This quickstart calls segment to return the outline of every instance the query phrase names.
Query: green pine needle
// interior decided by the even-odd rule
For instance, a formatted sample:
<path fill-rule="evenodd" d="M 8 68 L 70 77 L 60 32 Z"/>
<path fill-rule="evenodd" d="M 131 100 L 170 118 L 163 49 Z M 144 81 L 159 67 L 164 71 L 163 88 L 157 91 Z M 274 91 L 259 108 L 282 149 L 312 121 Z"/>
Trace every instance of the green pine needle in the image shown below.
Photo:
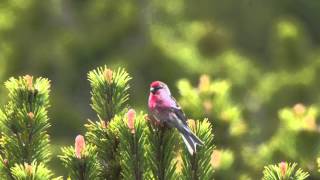
<path fill-rule="evenodd" d="M 33 163 L 29 164 L 26 163 L 22 164 L 17 164 L 11 169 L 12 173 L 15 180 L 56 180 L 60 180 L 64 179 L 62 177 L 54 178 L 53 179 L 53 174 L 50 170 L 46 168 L 44 164 L 40 163 L 39 164 L 34 161 Z"/>
<path fill-rule="evenodd" d="M 116 71 L 113 71 L 104 66 L 91 71 L 88 74 L 88 79 L 92 88 L 91 93 L 91 99 L 92 103 L 91 105 L 93 109 L 98 115 L 101 120 L 109 121 L 117 114 L 123 110 L 127 106 L 127 102 L 129 98 L 128 90 L 130 85 L 128 83 L 131 78 L 125 70 L 119 67 Z"/>
<path fill-rule="evenodd" d="M 202 140 L 204 144 L 204 146 L 197 147 L 197 151 L 194 155 L 190 155 L 186 147 L 183 144 L 183 150 L 181 154 L 182 161 L 182 165 L 181 178 L 185 180 L 196 180 L 209 179 L 213 179 L 213 175 L 214 171 L 212 166 L 210 162 L 214 147 L 213 143 L 213 135 L 211 130 L 212 128 L 210 123 L 206 118 L 205 120 L 199 121 L 189 120 L 189 125 L 194 134 Z"/>
<path fill-rule="evenodd" d="M 125 117 L 121 123 L 119 131 L 120 133 L 120 143 L 119 147 L 122 173 L 122 178 L 126 180 L 141 180 L 146 179 L 148 168 L 146 165 L 146 138 L 146 134 L 148 130 L 145 118 L 144 119 L 145 115 L 141 112 L 134 120 L 134 129 L 130 129 L 128 126 L 128 117 Z"/>
<path fill-rule="evenodd" d="M 119 127 L 122 122 L 122 116 L 115 116 L 111 122 L 99 121 L 101 122 L 94 122 L 89 120 L 89 123 L 85 125 L 87 129 L 86 137 L 88 142 L 96 146 L 97 156 L 99 160 L 103 167 L 103 176 L 107 179 L 118 179 L 120 175 L 120 164 L 118 158 L 119 135 L 119 130 L 118 132 Z"/>
<path fill-rule="evenodd" d="M 148 124 L 149 131 L 148 136 L 148 141 L 149 145 L 147 151 L 147 155 L 148 165 L 151 170 L 151 179 L 165 180 L 168 179 L 175 179 L 179 176 L 176 171 L 177 165 L 177 161 L 176 159 L 179 142 L 178 141 L 178 135 L 176 131 L 167 127 L 156 125 L 150 121 Z"/>
<path fill-rule="evenodd" d="M 121 116 L 128 105 L 127 104 L 129 97 L 129 85 L 128 83 L 131 78 L 127 72 L 122 68 L 118 68 L 117 70 L 113 71 L 104 66 L 91 71 L 88 74 L 88 79 L 92 88 L 91 93 L 92 108 L 97 114 L 99 118 L 99 121 L 95 122 L 89 120 L 89 123 L 85 125 L 87 129 L 86 136 L 90 144 L 94 144 L 96 146 L 97 156 L 103 168 L 103 177 L 107 179 L 117 179 L 120 177 L 121 169 L 118 158 L 119 134 L 119 125 L 122 120 Z"/>
<path fill-rule="evenodd" d="M 12 177 L 13 172 L 7 170 L 14 166 L 17 170 L 16 164 L 31 164 L 35 162 L 40 162 L 39 167 L 42 167 L 50 160 L 51 156 L 49 141 L 49 135 L 46 133 L 50 125 L 48 121 L 47 111 L 49 104 L 50 80 L 43 78 L 38 78 L 34 80 L 32 76 L 26 75 L 26 76 L 15 78 L 10 78 L 5 84 L 5 85 L 9 92 L 9 99 L 7 105 L 0 112 L 0 126 L 2 132 L 0 142 L 1 156 L 2 162 L 5 168 L 0 169 L 2 171 L 10 177 Z"/>
<path fill-rule="evenodd" d="M 76 155 L 75 150 L 73 146 L 65 147 L 62 148 L 62 153 L 59 157 L 65 167 L 68 169 L 69 175 L 71 179 L 78 180 L 102 179 L 101 174 L 101 166 L 97 158 L 96 148 L 90 144 L 86 146 L 82 156 L 81 159 L 77 158 Z"/>

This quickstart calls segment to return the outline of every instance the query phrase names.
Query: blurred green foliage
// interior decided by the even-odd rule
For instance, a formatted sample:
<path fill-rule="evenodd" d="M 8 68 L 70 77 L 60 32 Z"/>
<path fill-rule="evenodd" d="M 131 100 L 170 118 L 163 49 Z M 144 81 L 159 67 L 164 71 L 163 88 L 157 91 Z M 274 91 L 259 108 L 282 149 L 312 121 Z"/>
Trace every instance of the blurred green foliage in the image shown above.
<path fill-rule="evenodd" d="M 29 74 L 46 77 L 52 80 L 52 95 L 49 116 L 53 125 L 50 131 L 54 144 L 71 143 L 74 136 L 84 131 L 83 125 L 87 118 L 96 117 L 89 106 L 90 100 L 89 83 L 86 79 L 86 73 L 99 65 L 106 64 L 111 67 L 124 66 L 132 76 L 130 104 L 146 109 L 149 83 L 154 80 L 162 80 L 168 84 L 177 98 L 181 97 L 181 103 L 190 118 L 199 118 L 208 117 L 216 128 L 215 137 L 217 154 L 221 155 L 222 171 L 216 170 L 216 176 L 225 172 L 230 176 L 254 178 L 262 176 L 263 166 L 269 163 L 276 163 L 287 160 L 297 161 L 302 168 L 308 170 L 311 178 L 320 178 L 320 174 L 315 171 L 316 167 L 315 163 L 319 150 L 318 116 L 320 95 L 319 75 L 320 65 L 320 1 L 285 0 L 281 1 L 227 0 L 223 1 L 213 0 L 192 1 L 188 0 L 150 0 L 115 1 L 107 0 L 74 1 L 70 0 L 1 0 L 0 5 L 0 78 L 2 82 L 12 76 Z M 213 89 L 219 89 L 218 93 L 228 92 L 219 99 L 212 98 L 212 114 L 206 114 L 201 103 L 205 103 L 208 94 L 184 99 L 184 91 L 188 90 L 195 91 L 197 80 L 201 74 L 206 74 L 213 79 Z M 300 102 L 306 105 L 306 113 L 312 114 L 315 129 L 310 130 L 301 117 L 295 117 L 292 109 L 286 108 Z M 230 126 L 225 126 L 222 120 L 224 111 L 228 112 L 232 120 Z M 3 85 L 1 91 L 1 103 L 5 103 Z M 256 157 L 250 158 L 252 152 L 258 152 Z M 177 81 L 181 96 L 176 85 Z"/>

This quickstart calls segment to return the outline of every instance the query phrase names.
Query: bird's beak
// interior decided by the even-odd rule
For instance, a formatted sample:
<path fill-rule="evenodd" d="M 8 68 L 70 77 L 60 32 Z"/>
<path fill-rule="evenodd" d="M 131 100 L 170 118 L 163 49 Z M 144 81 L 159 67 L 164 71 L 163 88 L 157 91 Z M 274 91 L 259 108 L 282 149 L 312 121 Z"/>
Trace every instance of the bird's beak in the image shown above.
<path fill-rule="evenodd" d="M 155 92 L 155 88 L 151 87 L 150 90 L 151 93 L 154 93 Z"/>

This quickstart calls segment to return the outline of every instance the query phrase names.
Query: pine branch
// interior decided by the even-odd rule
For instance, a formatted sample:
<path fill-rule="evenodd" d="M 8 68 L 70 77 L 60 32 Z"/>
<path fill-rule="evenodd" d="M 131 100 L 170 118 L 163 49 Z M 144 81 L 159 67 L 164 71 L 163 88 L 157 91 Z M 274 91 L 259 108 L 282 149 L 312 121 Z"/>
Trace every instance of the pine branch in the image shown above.
<path fill-rule="evenodd" d="M 103 168 L 103 177 L 106 179 L 119 179 L 121 171 L 120 163 L 118 159 L 119 153 L 118 154 L 119 138 L 119 126 L 122 122 L 121 114 L 126 111 L 125 110 L 129 96 L 128 92 L 129 88 L 129 84 L 128 83 L 131 78 L 124 69 L 120 68 L 116 71 L 113 71 L 104 66 L 91 71 L 88 74 L 88 78 L 92 89 L 91 94 L 92 107 L 99 117 L 99 121 L 95 122 L 89 120 L 89 123 L 85 125 L 87 129 L 86 137 L 87 137 L 89 143 L 95 145 L 99 160 Z"/>
<path fill-rule="evenodd" d="M 261 164 L 268 162 L 272 162 L 273 159 L 277 159 L 280 156 L 284 158 L 289 159 L 295 160 L 304 168 L 308 167 L 307 162 L 314 158 L 318 153 L 317 149 L 319 146 L 318 138 L 317 138 L 319 131 L 318 132 L 317 120 L 319 117 L 318 109 L 314 106 L 310 106 L 308 107 L 302 104 L 298 103 L 292 107 L 287 107 L 279 110 L 278 113 L 279 123 L 278 128 L 268 141 L 260 145 L 256 149 L 252 148 L 244 154 L 247 156 L 243 158 L 247 160 L 249 165 L 257 169 L 262 168 Z"/>
<path fill-rule="evenodd" d="M 88 74 L 88 79 L 90 83 L 92 89 L 91 94 L 92 107 L 96 112 L 100 120 L 110 121 L 115 115 L 119 113 L 127 106 L 126 102 L 128 101 L 129 95 L 128 93 L 129 85 L 128 83 L 131 78 L 128 74 L 124 69 L 120 68 L 116 71 L 113 71 L 104 66 L 91 71 Z"/>
<path fill-rule="evenodd" d="M 182 165 L 181 178 L 185 180 L 196 180 L 209 179 L 213 179 L 213 171 L 214 173 L 213 167 L 210 162 L 214 147 L 213 143 L 213 135 L 211 129 L 211 125 L 208 121 L 207 119 L 206 119 L 202 121 L 198 121 L 190 120 L 188 122 L 191 129 L 195 134 L 198 137 L 204 142 L 204 146 L 200 147 L 194 155 L 190 155 L 185 145 L 181 154 L 182 161 Z"/>
<path fill-rule="evenodd" d="M 198 87 L 193 87 L 189 81 L 185 79 L 179 80 L 177 84 L 181 97 L 178 99 L 181 105 L 187 114 L 189 114 L 193 117 L 198 119 L 202 119 L 207 117 L 212 126 L 214 125 L 216 129 L 214 133 L 218 133 L 223 140 L 219 140 L 218 143 L 227 144 L 230 140 L 226 138 L 236 137 L 240 137 L 244 135 L 247 131 L 246 123 L 243 119 L 242 115 L 241 108 L 235 104 L 232 100 L 231 93 L 231 83 L 225 80 L 219 80 L 211 81 L 209 75 L 202 75 L 200 78 Z"/>
<path fill-rule="evenodd" d="M 148 165 L 151 170 L 151 178 L 160 180 L 175 179 L 178 177 L 176 172 L 177 162 L 176 158 L 177 154 L 178 144 L 177 138 L 178 139 L 177 133 L 173 129 L 169 129 L 168 127 L 154 123 L 156 121 L 151 121 L 149 118 L 150 122 L 148 125 L 149 130 L 148 137 L 148 141 L 150 144 L 147 149 Z"/>
<path fill-rule="evenodd" d="M 9 101 L 2 111 L 0 111 L 0 125 L 2 132 L 0 141 L 1 151 L 1 161 L 2 167 L 0 171 L 4 171 L 8 178 L 13 179 L 14 175 L 11 168 L 25 164 L 34 164 L 36 168 L 38 164 L 44 167 L 49 160 L 51 156 L 49 144 L 49 135 L 46 133 L 50 125 L 48 121 L 47 110 L 49 106 L 49 93 L 50 83 L 48 79 L 38 78 L 34 81 L 32 76 L 26 75 L 27 76 L 16 78 L 11 78 L 4 84 L 9 91 Z M 38 176 L 36 173 L 34 176 Z"/>
<path fill-rule="evenodd" d="M 63 147 L 62 149 L 62 153 L 59 157 L 63 164 L 69 171 L 69 176 L 72 178 L 70 179 L 81 180 L 102 179 L 101 174 L 101 166 L 97 158 L 97 155 L 95 147 L 89 144 L 90 145 L 85 145 L 85 141 L 81 135 L 78 135 L 75 142 L 75 147 L 70 146 L 68 147 Z"/>
<path fill-rule="evenodd" d="M 199 83 L 197 87 L 192 86 L 189 80 L 183 79 L 177 82 L 177 86 L 181 95 L 179 102 L 186 114 L 196 119 L 202 119 L 207 118 L 211 125 L 212 131 L 219 138 L 214 141 L 216 146 L 223 147 L 221 152 L 228 152 L 222 154 L 228 156 L 228 162 L 219 163 L 217 169 L 219 170 L 214 173 L 216 178 L 223 177 L 228 179 L 238 175 L 234 175 L 245 169 L 246 165 L 246 159 L 243 159 L 243 155 L 241 147 L 245 146 L 241 140 L 248 137 L 247 133 L 248 133 L 247 123 L 242 114 L 242 108 L 233 102 L 231 84 L 228 80 L 211 80 L 208 75 L 202 75 L 199 80 Z M 224 173 L 228 171 L 232 173 Z"/>
<path fill-rule="evenodd" d="M 89 123 L 85 125 L 87 129 L 86 137 L 89 143 L 96 146 L 97 156 L 103 168 L 103 175 L 104 179 L 119 179 L 120 175 L 120 169 L 121 171 L 120 164 L 118 159 L 119 135 L 119 130 L 118 132 L 119 127 L 122 122 L 122 116 L 115 116 L 111 122 L 107 124 L 105 121 L 95 122 L 89 121 Z"/>
<path fill-rule="evenodd" d="M 136 118 L 134 109 L 130 109 L 127 114 L 127 117 L 124 118 L 119 130 L 120 134 L 120 142 L 119 149 L 121 162 L 122 176 L 123 179 L 130 180 L 134 179 L 137 180 L 141 180 L 146 179 L 148 169 L 145 162 L 147 157 L 145 149 L 146 141 L 147 126 L 145 118 L 143 113 L 140 113 Z"/>
<path fill-rule="evenodd" d="M 263 175 L 263 180 L 289 180 L 293 179 L 298 180 L 302 180 L 306 179 L 309 175 L 308 173 L 297 167 L 297 163 L 292 163 L 294 164 L 283 162 L 282 162 L 277 165 L 269 165 L 264 168 Z"/>
<path fill-rule="evenodd" d="M 41 164 L 37 164 L 34 160 L 34 162 L 30 164 L 26 163 L 22 164 L 17 164 L 11 169 L 13 176 L 15 180 L 50 180 L 48 179 L 55 180 L 63 180 L 63 177 L 53 178 L 53 174 L 50 170 L 46 168 L 44 164 L 40 163 Z"/>
<path fill-rule="evenodd" d="M 2 173 L 0 173 L 0 179 L 3 179 L 14 180 L 14 178 L 9 166 L 8 161 L 7 159 L 3 159 L 1 155 L 0 158 L 0 169 Z"/>

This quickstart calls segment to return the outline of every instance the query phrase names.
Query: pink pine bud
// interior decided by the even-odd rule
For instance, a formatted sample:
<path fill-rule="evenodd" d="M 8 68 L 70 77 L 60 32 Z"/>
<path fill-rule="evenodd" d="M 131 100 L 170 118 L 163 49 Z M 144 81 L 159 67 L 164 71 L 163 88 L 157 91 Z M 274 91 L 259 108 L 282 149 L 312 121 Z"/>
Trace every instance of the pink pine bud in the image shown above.
<path fill-rule="evenodd" d="M 286 173 L 287 169 L 287 163 L 282 161 L 279 165 L 281 172 L 282 177 L 284 177 Z"/>
<path fill-rule="evenodd" d="M 34 113 L 33 112 L 29 112 L 28 115 L 28 116 L 32 121 L 34 118 Z"/>
<path fill-rule="evenodd" d="M 128 127 L 131 131 L 132 134 L 136 133 L 135 132 L 134 124 L 135 120 L 136 113 L 134 109 L 130 109 L 127 114 L 128 120 Z"/>
<path fill-rule="evenodd" d="M 112 78 L 113 74 L 112 70 L 111 70 L 107 68 L 106 70 L 105 68 L 104 74 L 103 72 L 104 77 L 108 84 L 111 84 L 112 82 Z"/>
<path fill-rule="evenodd" d="M 23 77 L 27 84 L 28 90 L 32 90 L 33 86 L 33 76 L 27 75 Z"/>
<path fill-rule="evenodd" d="M 8 166 L 8 161 L 9 160 L 5 159 L 4 158 L 3 163 L 5 166 Z"/>
<path fill-rule="evenodd" d="M 75 140 L 75 153 L 77 158 L 80 159 L 81 159 L 81 157 L 83 153 L 83 152 L 85 149 L 85 140 L 83 136 L 82 135 L 78 135 Z"/>

